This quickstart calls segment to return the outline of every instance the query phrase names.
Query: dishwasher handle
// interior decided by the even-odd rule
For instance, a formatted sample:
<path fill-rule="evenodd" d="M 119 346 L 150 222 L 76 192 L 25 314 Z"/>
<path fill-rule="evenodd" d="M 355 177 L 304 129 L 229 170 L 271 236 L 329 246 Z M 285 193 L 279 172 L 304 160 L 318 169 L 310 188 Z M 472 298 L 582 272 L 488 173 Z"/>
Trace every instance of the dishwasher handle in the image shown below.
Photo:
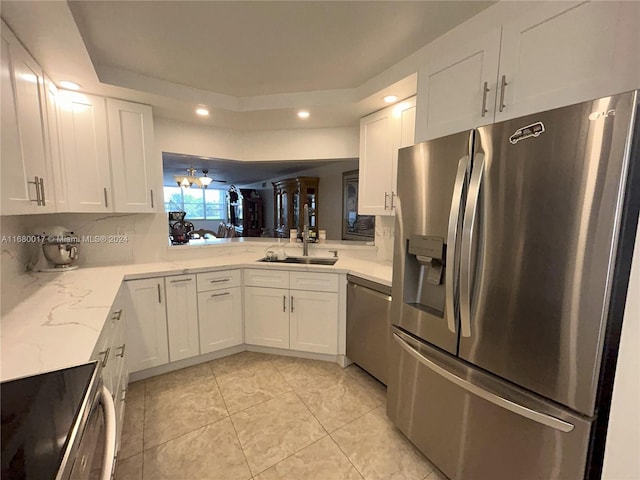
<path fill-rule="evenodd" d="M 392 299 L 391 295 L 384 293 L 353 283 L 348 283 L 347 287 L 353 291 L 353 293 L 357 295 L 362 294 L 371 295 L 377 297 L 391 303 Z"/>

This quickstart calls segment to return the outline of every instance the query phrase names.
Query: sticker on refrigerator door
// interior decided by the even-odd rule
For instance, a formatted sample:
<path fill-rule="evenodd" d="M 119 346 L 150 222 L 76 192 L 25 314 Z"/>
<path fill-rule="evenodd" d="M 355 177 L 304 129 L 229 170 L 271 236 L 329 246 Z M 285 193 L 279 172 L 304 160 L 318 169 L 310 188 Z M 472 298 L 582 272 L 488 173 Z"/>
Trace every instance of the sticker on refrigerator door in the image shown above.
<path fill-rule="evenodd" d="M 520 128 L 512 135 L 509 138 L 510 143 L 515 145 L 519 141 L 527 138 L 536 137 L 545 132 L 545 128 L 543 122 L 537 122 L 530 125 Z"/>

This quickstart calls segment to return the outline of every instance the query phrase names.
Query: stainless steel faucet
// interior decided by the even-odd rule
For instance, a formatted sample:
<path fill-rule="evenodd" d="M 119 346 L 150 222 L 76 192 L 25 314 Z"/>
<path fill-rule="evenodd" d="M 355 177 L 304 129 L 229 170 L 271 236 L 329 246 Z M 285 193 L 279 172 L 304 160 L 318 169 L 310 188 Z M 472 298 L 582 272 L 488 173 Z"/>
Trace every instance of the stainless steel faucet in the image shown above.
<path fill-rule="evenodd" d="M 303 209 L 304 224 L 302 237 L 303 243 L 303 256 L 308 256 L 309 232 L 309 210 L 308 204 L 305 203 Z"/>

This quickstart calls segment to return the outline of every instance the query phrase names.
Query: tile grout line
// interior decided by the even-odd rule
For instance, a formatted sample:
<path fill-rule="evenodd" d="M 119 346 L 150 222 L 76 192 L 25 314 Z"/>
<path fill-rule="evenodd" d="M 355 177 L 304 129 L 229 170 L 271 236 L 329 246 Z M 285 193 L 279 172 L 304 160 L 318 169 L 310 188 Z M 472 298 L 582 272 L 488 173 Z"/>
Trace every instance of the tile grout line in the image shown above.
<path fill-rule="evenodd" d="M 254 475 L 250 465 L 241 441 L 238 434 L 236 427 L 233 421 L 232 416 L 228 408 L 221 389 L 220 388 L 216 377 L 212 367 L 209 365 L 217 385 L 222 400 L 228 413 L 228 417 L 233 429 L 236 436 L 237 441 L 250 474 L 250 479 L 254 479 Z"/>

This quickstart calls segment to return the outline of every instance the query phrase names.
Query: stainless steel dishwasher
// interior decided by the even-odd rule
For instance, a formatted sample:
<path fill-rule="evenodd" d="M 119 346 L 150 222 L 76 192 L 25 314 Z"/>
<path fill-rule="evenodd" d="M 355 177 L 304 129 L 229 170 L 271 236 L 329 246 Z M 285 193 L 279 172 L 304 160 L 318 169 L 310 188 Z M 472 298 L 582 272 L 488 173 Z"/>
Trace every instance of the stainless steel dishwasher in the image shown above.
<path fill-rule="evenodd" d="M 348 275 L 347 298 L 347 320 L 346 353 L 348 358 L 386 385 L 388 369 L 388 344 L 390 336 L 390 321 L 391 287 L 350 275 Z"/>

